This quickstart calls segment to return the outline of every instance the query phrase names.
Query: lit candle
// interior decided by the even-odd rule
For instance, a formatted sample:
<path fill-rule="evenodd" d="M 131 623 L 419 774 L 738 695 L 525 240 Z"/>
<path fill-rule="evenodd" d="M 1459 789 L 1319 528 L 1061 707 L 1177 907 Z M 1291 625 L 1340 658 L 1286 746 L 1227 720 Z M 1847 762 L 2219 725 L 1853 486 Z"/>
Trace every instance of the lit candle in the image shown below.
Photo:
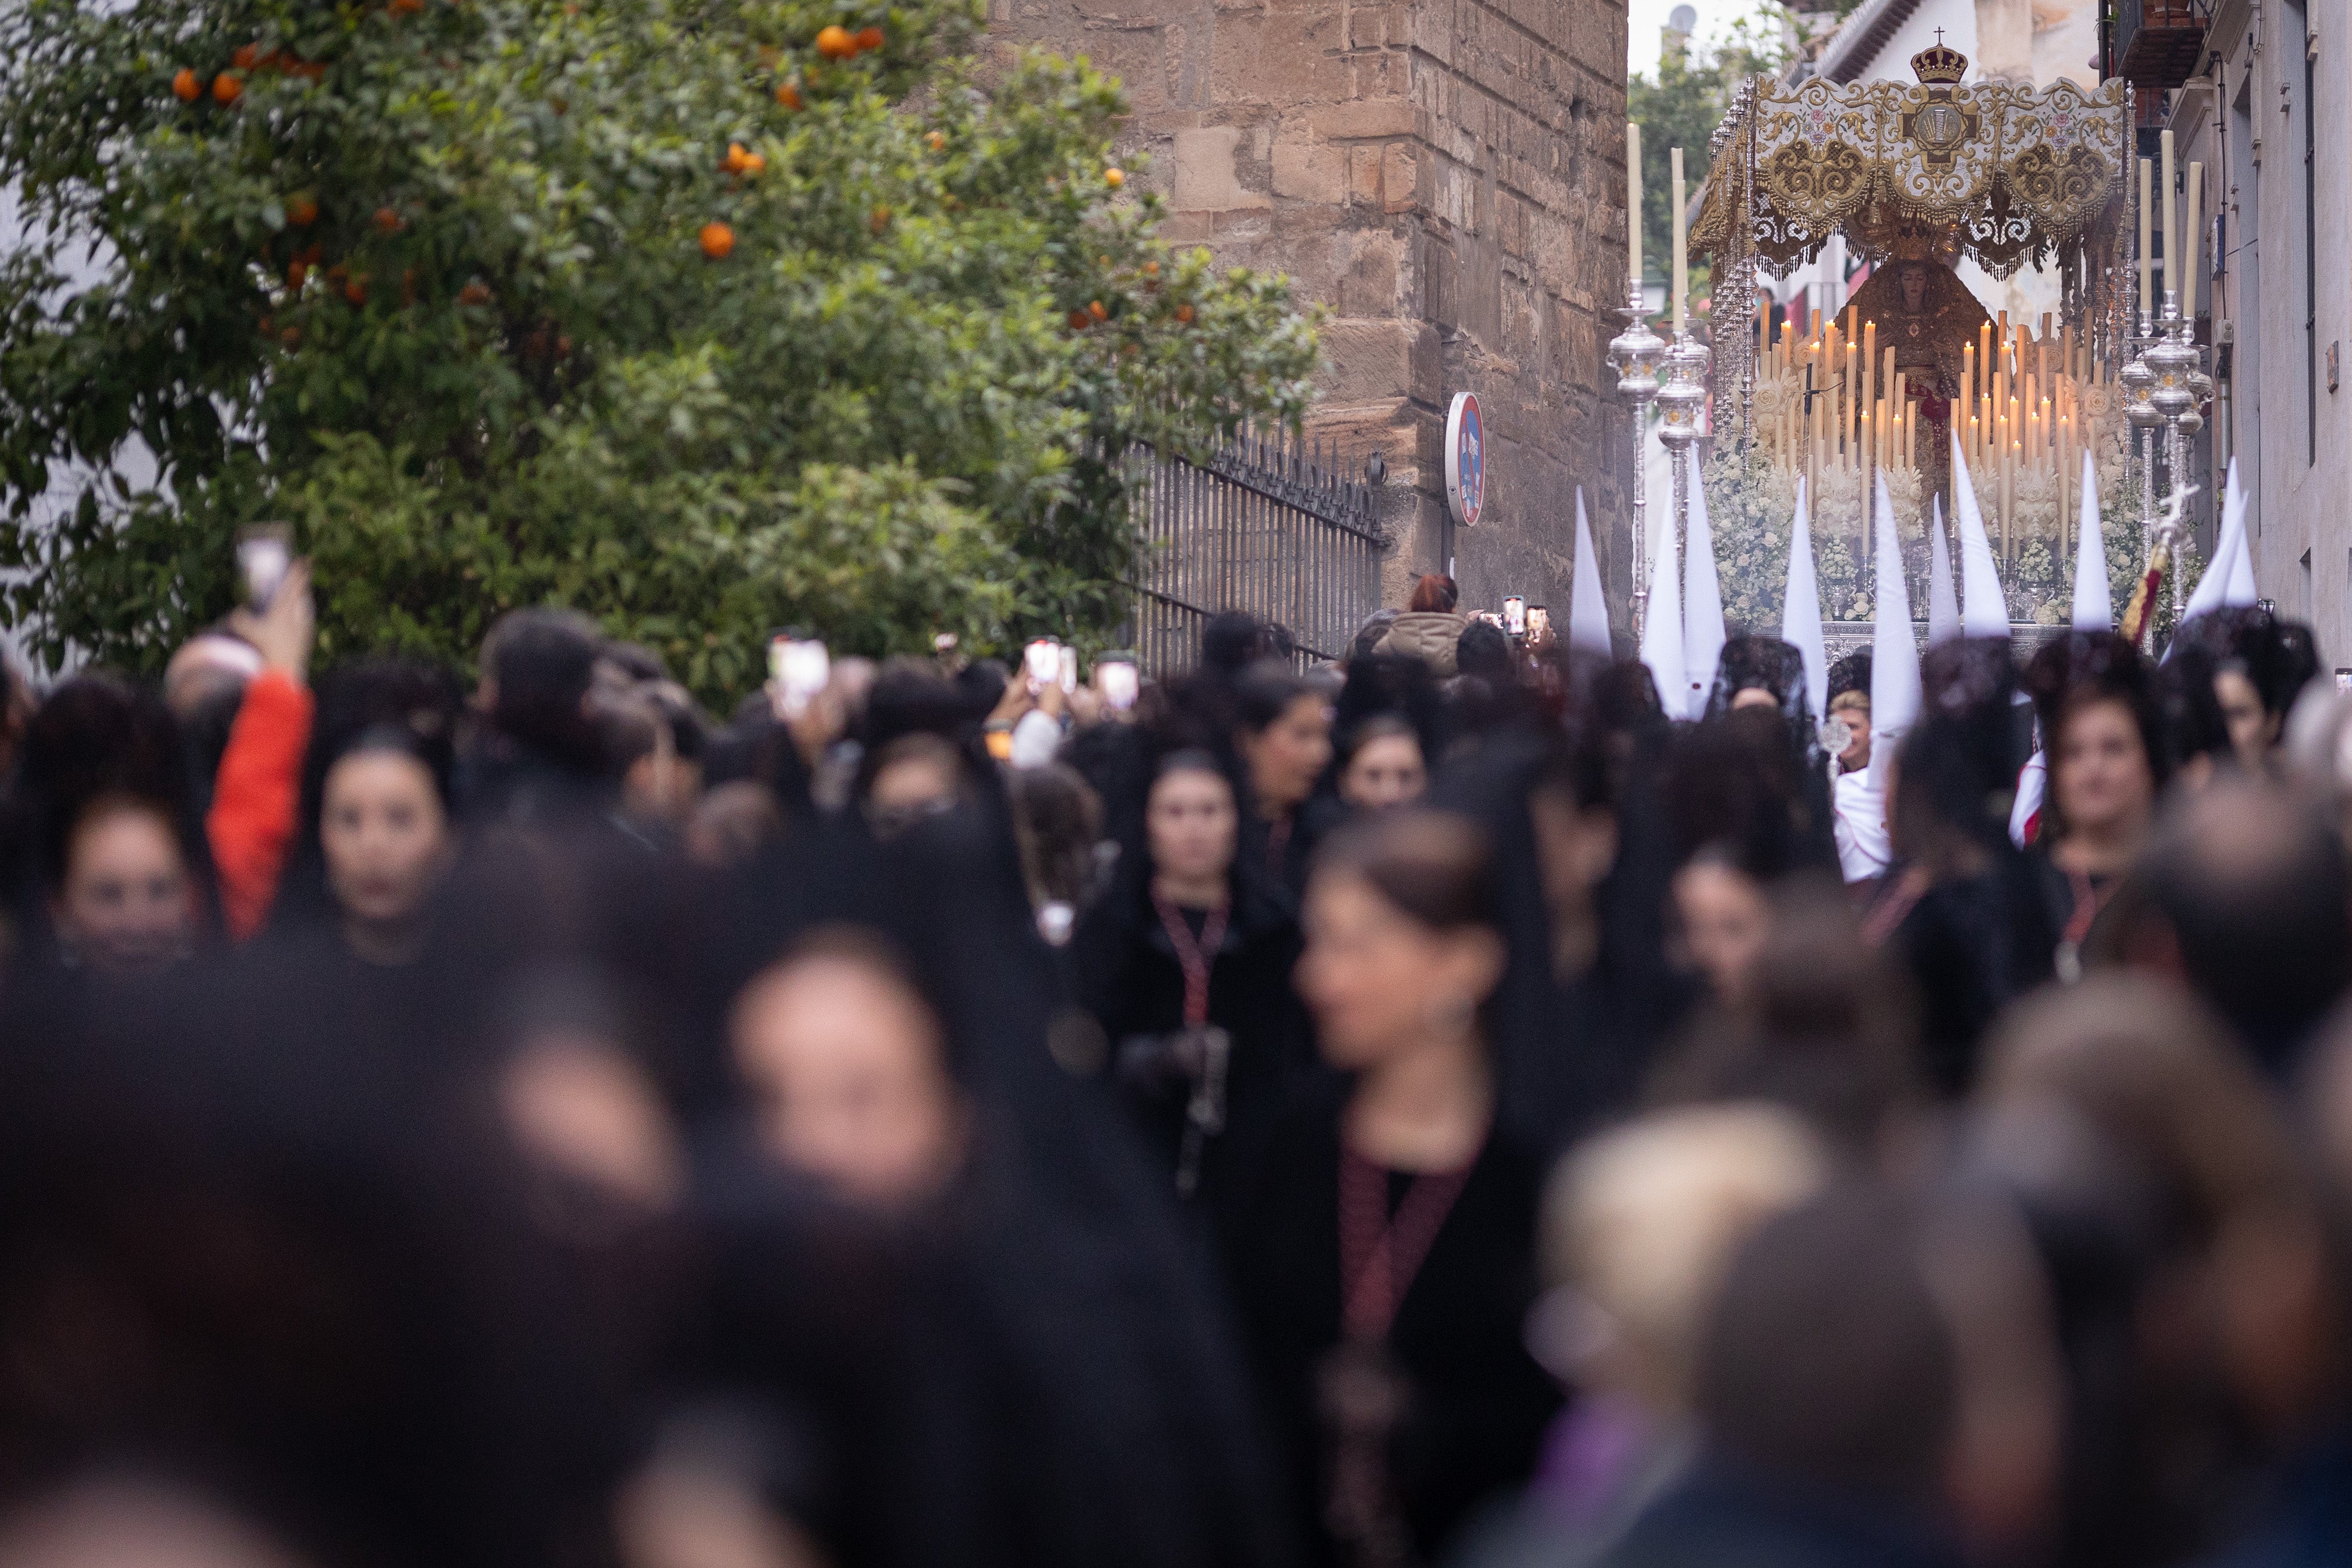
<path fill-rule="evenodd" d="M 1974 342 L 1965 342 L 1964 347 L 1964 372 L 1962 380 L 1962 392 L 1964 399 L 1972 406 L 1976 392 L 1977 350 Z"/>
<path fill-rule="evenodd" d="M 1865 370 L 1874 373 L 1874 384 L 1865 390 L 1874 396 L 1885 389 L 1875 383 L 1875 373 L 1879 364 L 1875 338 L 1875 320 L 1864 321 L 1863 330 L 1864 363 Z"/>
<path fill-rule="evenodd" d="M 2042 472 L 2050 472 L 2053 455 L 2052 445 L 2054 430 L 2053 403 L 2045 393 L 2041 402 L 2038 418 L 2042 435 L 2042 445 L 2038 461 Z"/>
<path fill-rule="evenodd" d="M 2189 166 L 2185 221 L 2182 235 L 2182 256 L 2181 309 L 2183 317 L 2193 321 L 2197 313 L 2196 302 L 2199 285 L 2199 259 L 2204 236 L 2201 208 L 2204 165 L 2201 162 L 2191 162 Z"/>
<path fill-rule="evenodd" d="M 2149 160 L 2138 159 L 2138 195 L 2139 308 L 2144 312 L 2149 310 L 2152 298 L 2153 276 L 2152 225 L 2153 214 L 2151 209 L 2153 166 Z"/>
<path fill-rule="evenodd" d="M 1643 270 L 1642 213 L 1642 129 L 1639 122 L 1628 122 L 1626 141 L 1628 209 L 1628 277 L 1639 280 Z"/>
<path fill-rule="evenodd" d="M 2173 131 L 2168 127 L 2160 134 L 2162 230 L 2160 246 L 2164 258 L 2164 274 L 2167 291 L 2177 292 L 2179 266 L 2179 231 L 2176 223 L 2175 191 L 2175 142 Z"/>
<path fill-rule="evenodd" d="M 1991 340 L 1991 324 L 1988 322 L 1980 325 L 1978 362 L 1979 369 L 1979 393 L 1982 395 L 1990 392 L 1993 371 Z"/>
<path fill-rule="evenodd" d="M 1670 173 L 1672 213 L 1672 279 L 1673 326 L 1677 334 L 1685 329 L 1687 316 L 1687 229 L 1685 211 L 1686 198 L 1685 180 L 1683 148 L 1670 149 Z"/>

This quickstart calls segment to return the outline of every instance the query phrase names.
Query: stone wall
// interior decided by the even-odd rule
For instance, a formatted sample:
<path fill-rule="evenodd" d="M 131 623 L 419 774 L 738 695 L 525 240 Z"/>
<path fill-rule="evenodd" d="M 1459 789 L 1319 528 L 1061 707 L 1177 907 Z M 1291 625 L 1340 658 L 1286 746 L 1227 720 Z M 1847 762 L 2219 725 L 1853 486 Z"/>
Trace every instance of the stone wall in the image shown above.
<path fill-rule="evenodd" d="M 1627 585 L 1623 486 L 1632 436 L 1601 359 L 1619 323 L 1605 313 L 1623 289 L 1624 0 L 992 0 L 997 37 L 1083 55 L 1125 79 L 1135 114 L 1120 155 L 1149 154 L 1142 182 L 1167 198 L 1169 240 L 1207 244 L 1224 264 L 1289 273 L 1304 297 L 1325 306 L 1323 391 L 1309 430 L 1359 461 L 1380 448 L 1391 468 L 1389 598 L 1399 603 L 1413 574 L 1440 566 L 1446 529 L 1438 455 L 1450 394 L 1476 392 L 1490 438 L 1486 520 L 1453 538 L 1466 604 L 1485 608 L 1514 591 L 1566 613 L 1576 485 L 1584 484 L 1614 606 L 1622 608 Z"/>

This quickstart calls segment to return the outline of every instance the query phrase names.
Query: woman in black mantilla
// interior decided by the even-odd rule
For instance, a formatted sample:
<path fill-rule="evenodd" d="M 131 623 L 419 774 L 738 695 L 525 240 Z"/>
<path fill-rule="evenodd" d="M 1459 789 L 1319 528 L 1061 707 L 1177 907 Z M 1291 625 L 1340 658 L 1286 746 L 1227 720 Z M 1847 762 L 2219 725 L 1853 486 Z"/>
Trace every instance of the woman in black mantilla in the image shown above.
<path fill-rule="evenodd" d="M 1150 1143 L 1155 1162 L 1184 1196 L 1222 1187 L 1230 1148 L 1249 1139 L 1294 1075 L 1313 1067 L 1305 1019 L 1289 982 L 1301 946 L 1290 901 L 1238 856 L 1239 812 L 1232 782 L 1207 752 L 1186 750 L 1162 758 L 1146 797 L 1142 841 L 1125 854 L 1112 888 L 1079 923 L 1072 967 L 1080 999 L 1105 1030 L 1120 1099 Z"/>
<path fill-rule="evenodd" d="M 1505 964 L 1485 836 L 1465 819 L 1409 807 L 1340 828 L 1321 850 L 1310 884 L 1299 983 L 1328 1061 L 1354 1076 L 1303 1092 L 1276 1128 L 1233 1219 L 1228 1248 L 1236 1297 L 1318 1563 L 1398 1564 L 1434 1560 L 1480 1501 L 1525 1482 L 1559 1392 L 1525 1349 L 1522 1328 L 1536 1286 L 1531 1257 L 1542 1165 L 1498 1128 L 1485 1012 Z"/>

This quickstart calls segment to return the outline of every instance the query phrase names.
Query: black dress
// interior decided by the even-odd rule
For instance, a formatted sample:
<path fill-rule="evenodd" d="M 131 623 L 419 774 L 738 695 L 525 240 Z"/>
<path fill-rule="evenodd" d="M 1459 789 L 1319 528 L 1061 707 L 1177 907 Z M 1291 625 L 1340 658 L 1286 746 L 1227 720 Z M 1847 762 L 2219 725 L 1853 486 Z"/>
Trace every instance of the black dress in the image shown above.
<path fill-rule="evenodd" d="M 1194 947 L 1213 934 L 1218 937 L 1210 959 L 1206 1022 L 1224 1031 L 1231 1050 L 1223 1070 L 1223 1131 L 1199 1140 L 1197 1192 L 1213 1201 L 1222 1200 L 1237 1153 L 1261 1135 L 1294 1079 L 1318 1071 L 1307 1019 L 1290 983 L 1302 945 L 1290 903 L 1253 873 L 1234 876 L 1229 907 L 1220 922 L 1201 910 L 1173 910 Z M 1156 1166 L 1174 1179 L 1186 1159 L 1188 1119 L 1195 1082 L 1171 1061 L 1168 1046 L 1186 1027 L 1186 974 L 1175 939 L 1150 893 L 1147 866 L 1138 861 L 1081 923 L 1072 947 L 1071 971 L 1081 1004 L 1095 1017 L 1108 1042 L 1117 1096 L 1145 1139 Z"/>
<path fill-rule="evenodd" d="M 1415 1561 L 1433 1561 L 1480 1502 L 1525 1484 L 1562 1393 L 1524 1348 L 1524 1322 L 1538 1290 L 1532 1259 L 1542 1168 L 1505 1136 L 1491 1134 L 1404 1287 L 1384 1343 L 1386 1361 L 1408 1391 L 1385 1448 L 1387 1480 Z M 1324 1524 L 1336 1448 L 1322 1410 L 1325 1373 L 1342 1341 L 1339 1126 L 1345 1091 L 1330 1082 L 1300 1094 L 1278 1124 L 1226 1236 L 1229 1271 L 1271 1425 L 1282 1448 L 1311 1561 L 1339 1563 L 1349 1559 Z M 1391 1221 L 1413 1200 L 1411 1178 L 1388 1174 Z"/>

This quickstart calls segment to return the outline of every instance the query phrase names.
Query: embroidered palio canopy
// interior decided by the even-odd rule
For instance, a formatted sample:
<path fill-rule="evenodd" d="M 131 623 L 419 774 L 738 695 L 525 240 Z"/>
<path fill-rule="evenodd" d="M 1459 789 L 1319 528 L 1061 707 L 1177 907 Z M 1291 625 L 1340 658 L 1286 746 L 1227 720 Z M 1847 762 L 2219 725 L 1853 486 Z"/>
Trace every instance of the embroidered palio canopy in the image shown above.
<path fill-rule="evenodd" d="M 1759 78 L 1725 120 L 1706 198 L 1691 235 L 1691 249 L 1717 255 L 1727 243 L 1727 210 L 1743 209 L 1753 256 L 1769 272 L 1783 277 L 1813 259 L 1832 235 L 1843 229 L 1852 248 L 1873 260 L 1970 257 L 1992 277 L 2007 277 L 2024 266 L 2058 264 L 2070 277 L 2122 227 L 2130 144 L 2130 108 L 2124 83 L 2113 80 L 2090 92 L 2064 80 L 2042 89 L 1996 82 L 1961 85 L 1967 57 L 1939 45 L 1913 57 L 1916 84 L 1884 81 L 1841 85 L 1816 77 L 1790 88 Z"/>

